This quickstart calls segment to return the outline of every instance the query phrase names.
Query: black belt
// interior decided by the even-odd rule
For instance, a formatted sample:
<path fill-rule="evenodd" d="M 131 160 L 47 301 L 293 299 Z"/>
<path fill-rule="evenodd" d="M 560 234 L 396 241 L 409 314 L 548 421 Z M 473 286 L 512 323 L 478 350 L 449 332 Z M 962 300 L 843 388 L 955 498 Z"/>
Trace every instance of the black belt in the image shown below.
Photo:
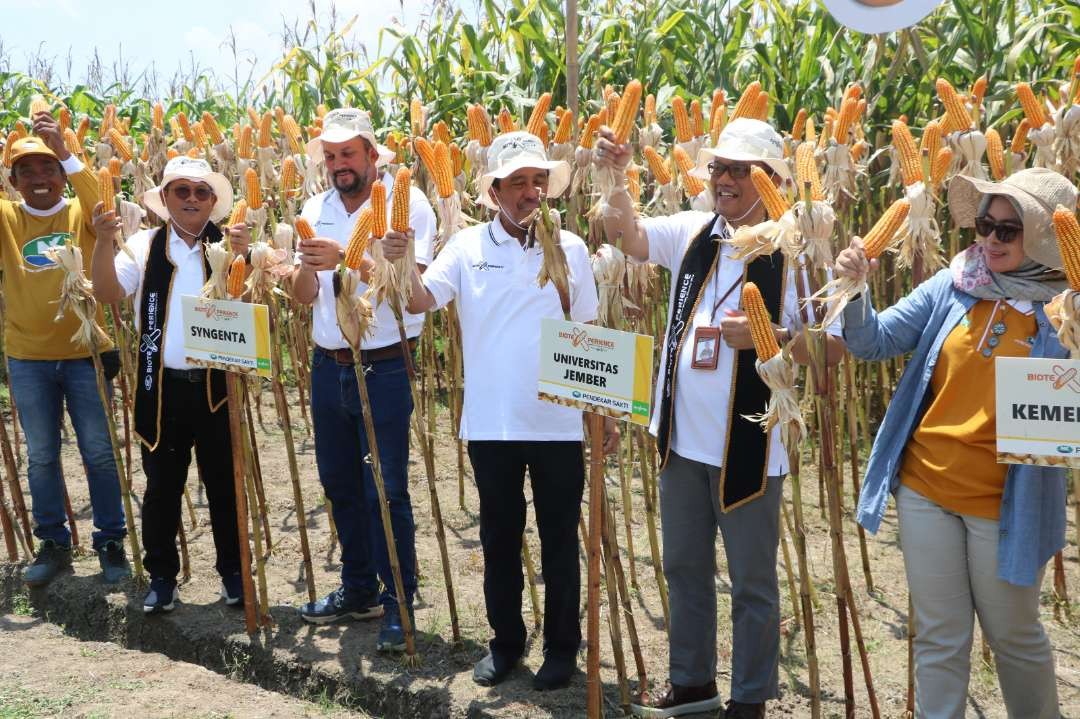
<path fill-rule="evenodd" d="M 360 350 L 360 360 L 362 364 L 369 364 L 373 362 L 399 358 L 403 356 L 400 342 L 388 346 L 367 350 Z M 354 365 L 354 354 L 350 348 L 330 349 L 316 345 L 316 351 L 335 360 L 339 365 L 350 366 Z M 409 352 L 415 352 L 417 345 L 417 339 L 408 339 Z"/>
<path fill-rule="evenodd" d="M 170 379 L 192 383 L 206 383 L 207 371 L 205 368 L 187 369 L 178 369 L 165 367 L 164 370 L 164 376 Z"/>

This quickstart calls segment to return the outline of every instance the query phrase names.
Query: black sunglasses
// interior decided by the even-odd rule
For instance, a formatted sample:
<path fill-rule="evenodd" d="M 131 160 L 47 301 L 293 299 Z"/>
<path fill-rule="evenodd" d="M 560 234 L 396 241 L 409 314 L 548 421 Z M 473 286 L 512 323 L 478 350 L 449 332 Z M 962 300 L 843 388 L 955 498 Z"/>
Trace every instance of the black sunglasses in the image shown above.
<path fill-rule="evenodd" d="M 208 201 L 213 195 L 213 191 L 209 188 L 205 186 L 199 186 L 193 187 L 188 185 L 172 186 L 168 189 L 180 200 L 186 200 L 193 194 L 198 201 Z"/>
<path fill-rule="evenodd" d="M 714 160 L 707 165 L 707 169 L 713 178 L 718 178 L 726 173 L 730 175 L 732 179 L 739 180 L 747 178 L 750 174 L 753 165 L 745 164 L 729 164 Z M 766 170 L 771 177 L 773 170 Z"/>
<path fill-rule="evenodd" d="M 1003 223 L 997 222 L 986 216 L 978 216 L 975 220 L 975 227 L 976 233 L 981 237 L 988 238 L 992 232 L 1000 243 L 1007 244 L 1016 239 L 1017 235 L 1023 231 L 1023 227 L 1012 223 Z"/>

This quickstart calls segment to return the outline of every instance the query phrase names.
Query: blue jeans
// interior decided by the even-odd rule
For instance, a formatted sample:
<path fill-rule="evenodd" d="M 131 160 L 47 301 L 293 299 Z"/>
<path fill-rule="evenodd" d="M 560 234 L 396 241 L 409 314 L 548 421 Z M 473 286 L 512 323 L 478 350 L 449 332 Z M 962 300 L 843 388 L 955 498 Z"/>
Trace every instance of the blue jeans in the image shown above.
<path fill-rule="evenodd" d="M 363 461 L 368 449 L 354 368 L 316 350 L 312 362 L 312 415 L 314 423 L 316 459 L 320 480 L 330 502 L 342 549 L 342 584 L 349 593 L 375 591 L 381 578 L 384 588 L 379 601 L 387 607 L 397 604 L 378 498 L 370 465 Z M 409 423 L 413 407 L 404 359 L 396 358 L 367 364 L 366 381 L 371 402 L 377 444 L 407 604 L 411 606 L 416 588 L 415 526 L 408 487 Z"/>
<path fill-rule="evenodd" d="M 95 369 L 90 359 L 59 360 L 25 360 L 9 358 L 12 391 L 28 449 L 28 478 L 35 524 L 34 534 L 41 540 L 50 539 L 63 546 L 69 546 L 71 541 L 65 509 L 65 492 L 60 465 L 60 441 L 63 403 L 66 402 L 87 476 L 95 530 L 92 536 L 95 551 L 111 540 L 122 541 L 126 534 L 119 479 L 108 431 L 107 419 L 98 394 Z"/>

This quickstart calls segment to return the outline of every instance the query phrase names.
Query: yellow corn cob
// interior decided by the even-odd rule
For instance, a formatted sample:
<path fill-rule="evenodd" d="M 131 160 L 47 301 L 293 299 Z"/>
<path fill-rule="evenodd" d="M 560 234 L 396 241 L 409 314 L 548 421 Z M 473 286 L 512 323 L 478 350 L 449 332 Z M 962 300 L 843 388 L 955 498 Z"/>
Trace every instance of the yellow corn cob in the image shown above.
<path fill-rule="evenodd" d="M 201 122 L 194 122 L 191 126 L 193 137 L 193 142 L 196 147 L 201 148 L 205 148 L 207 144 L 207 135 Z"/>
<path fill-rule="evenodd" d="M 193 137 L 189 121 L 186 115 L 183 111 L 177 113 L 176 118 L 178 125 L 185 140 L 189 142 L 193 141 Z"/>
<path fill-rule="evenodd" d="M 460 147 L 456 144 L 450 144 L 449 146 L 453 176 L 456 177 L 460 175 L 464 172 L 465 156 Z"/>
<path fill-rule="evenodd" d="M 469 141 L 479 141 L 480 135 L 480 131 L 478 125 L 478 121 L 474 106 L 471 105 L 467 107 L 466 114 Z"/>
<path fill-rule="evenodd" d="M 869 143 L 864 140 L 858 140 L 851 146 L 851 158 L 853 162 L 859 162 L 869 147 Z"/>
<path fill-rule="evenodd" d="M 631 80 L 625 88 L 612 124 L 616 144 L 622 145 L 628 142 L 637 117 L 643 88 L 639 80 Z M 700 113 L 700 103 L 698 109 Z"/>
<path fill-rule="evenodd" d="M 1027 140 L 1028 133 L 1031 127 L 1030 121 L 1025 116 L 1020 122 L 1011 140 L 1010 151 L 1017 154 L 1022 153 Z"/>
<path fill-rule="evenodd" d="M 640 168 L 636 165 L 631 163 L 627 168 L 626 172 L 628 187 L 628 191 L 634 203 L 640 202 L 641 191 Z"/>
<path fill-rule="evenodd" d="M 704 135 L 704 119 L 701 104 L 699 100 L 695 99 L 691 101 L 689 111 L 690 109 L 691 130 L 693 137 L 699 137 Z"/>
<path fill-rule="evenodd" d="M 483 106 L 479 104 L 475 106 L 477 111 L 477 117 L 479 122 L 478 127 L 480 134 L 479 141 L 481 146 L 486 147 L 490 145 L 492 141 L 492 123 L 489 115 L 487 111 Z"/>
<path fill-rule="evenodd" d="M 710 139 L 713 146 L 717 144 L 719 136 L 723 129 L 726 123 L 726 105 L 720 104 L 712 114 L 710 126 Z"/>
<path fill-rule="evenodd" d="M 434 140 L 441 141 L 448 144 L 452 141 L 448 125 L 445 121 L 441 120 L 436 122 L 432 130 L 432 137 Z"/>
<path fill-rule="evenodd" d="M 756 98 L 752 118 L 763 121 L 767 121 L 769 114 L 769 102 L 770 98 L 767 92 L 759 92 Z"/>
<path fill-rule="evenodd" d="M 125 162 L 130 161 L 133 156 L 131 148 L 125 139 L 115 127 L 109 129 L 108 137 L 111 144 L 119 157 Z"/>
<path fill-rule="evenodd" d="M 892 125 L 892 142 L 894 150 L 900 165 L 902 180 L 906 187 L 925 180 L 920 152 L 917 148 L 908 126 L 898 121 L 894 121 Z"/>
<path fill-rule="evenodd" d="M 149 143 L 147 134 L 141 134 L 141 143 L 142 149 L 140 155 L 140 159 L 144 162 L 149 162 Z M 65 140 L 66 142 L 66 135 Z"/>
<path fill-rule="evenodd" d="M 101 125 L 99 129 L 99 134 L 107 133 L 108 129 L 112 127 L 116 117 L 116 108 L 114 104 L 107 104 L 103 112 Z"/>
<path fill-rule="evenodd" d="M 400 167 L 396 174 L 392 192 L 392 201 L 390 225 L 394 231 L 403 233 L 408 232 L 410 225 L 409 209 L 411 188 L 411 171 L 406 167 Z M 438 143 L 435 150 L 438 152 Z"/>
<path fill-rule="evenodd" d="M 164 132 L 164 109 L 162 103 L 157 102 L 153 105 L 152 112 L 152 128 Z"/>
<path fill-rule="evenodd" d="M 664 161 L 652 146 L 646 146 L 642 152 L 658 185 L 668 185 L 671 181 L 671 175 Z"/>
<path fill-rule="evenodd" d="M 249 105 L 246 109 L 246 112 L 249 119 L 249 123 L 254 127 L 258 126 L 261 120 L 260 116 L 253 106 Z"/>
<path fill-rule="evenodd" d="M 178 120 L 176 116 L 174 116 L 169 118 L 170 129 L 173 141 L 177 141 L 183 138 L 183 134 Z"/>
<path fill-rule="evenodd" d="M 372 209 L 372 236 L 377 239 L 384 237 L 387 230 L 386 188 L 381 180 L 377 180 L 372 183 L 370 195 L 370 206 Z"/>
<path fill-rule="evenodd" d="M 107 164 L 108 169 L 111 176 L 118 179 L 121 177 L 123 164 L 119 157 L 115 157 L 110 158 Z"/>
<path fill-rule="evenodd" d="M 185 153 L 186 156 L 191 158 L 196 159 L 200 158 L 200 150 L 193 146 Z"/>
<path fill-rule="evenodd" d="M 100 168 L 97 173 L 98 184 L 102 205 L 102 213 L 110 212 L 114 212 L 116 208 L 115 201 L 115 188 L 112 175 L 107 168 Z"/>
<path fill-rule="evenodd" d="M 174 148 L 169 148 L 166 152 L 166 156 L 167 160 L 173 159 L 179 156 L 180 153 Z"/>
<path fill-rule="evenodd" d="M 1005 172 L 1004 149 L 1002 140 L 997 130 L 991 128 L 985 132 L 987 156 L 992 175 L 996 181 L 1002 181 L 1005 177 Z"/>
<path fill-rule="evenodd" d="M 212 144 L 217 145 L 224 141 L 224 137 L 218 124 L 213 116 L 207 111 L 203 111 L 201 118 L 201 124 L 206 135 Z"/>
<path fill-rule="evenodd" d="M 954 153 L 950 147 L 946 146 L 940 148 L 931 165 L 930 172 L 930 181 L 932 186 L 937 187 L 942 183 L 953 159 Z"/>
<path fill-rule="evenodd" d="M 243 256 L 237 255 L 231 262 L 227 279 L 226 291 L 229 298 L 238 299 L 243 295 L 244 291 L 246 267 L 246 263 Z"/>
<path fill-rule="evenodd" d="M 762 88 L 761 83 L 757 81 L 752 81 L 744 90 L 730 116 L 732 120 L 745 117 L 749 118 L 753 116 L 757 108 L 757 97 L 760 93 Z"/>
<path fill-rule="evenodd" d="M 434 146 L 430 141 L 423 137 L 414 137 L 413 144 L 413 148 L 415 153 L 420 159 L 430 175 L 435 178 L 435 165 Z"/>
<path fill-rule="evenodd" d="M 423 135 L 424 129 L 424 116 L 423 106 L 419 98 L 413 98 L 410 103 L 410 127 L 413 137 L 417 137 Z"/>
<path fill-rule="evenodd" d="M 971 98 L 972 106 L 976 108 L 981 107 L 988 85 L 988 80 L 985 74 L 977 78 L 972 87 L 971 92 Z"/>
<path fill-rule="evenodd" d="M 679 169 L 683 178 L 684 186 L 689 196 L 694 197 L 701 193 L 705 188 L 704 183 L 698 178 L 690 173 L 694 168 L 694 163 L 687 152 L 680 146 L 675 146 L 673 152 L 675 164 Z"/>
<path fill-rule="evenodd" d="M 826 107 L 825 114 L 825 119 L 833 119 L 834 123 L 840 112 L 835 108 L 830 106 Z"/>
<path fill-rule="evenodd" d="M 454 175 L 449 146 L 441 141 L 437 141 L 434 148 L 433 159 L 434 172 L 432 174 L 435 180 L 438 194 L 442 198 L 450 197 L 454 191 L 453 177 Z"/>
<path fill-rule="evenodd" d="M 756 165 L 752 165 L 750 174 L 752 182 L 768 213 L 769 218 L 775 221 L 780 219 L 790 208 L 790 203 L 781 194 L 772 180 L 765 171 Z"/>
<path fill-rule="evenodd" d="M 40 95 L 34 95 L 31 100 L 29 111 L 29 116 L 31 120 L 38 114 L 44 112 L 50 112 L 50 104 Z"/>
<path fill-rule="evenodd" d="M 862 93 L 861 85 L 857 83 L 853 83 L 847 87 L 844 94 L 844 99 L 853 98 L 857 100 L 861 97 Z"/>
<path fill-rule="evenodd" d="M 656 119 L 656 100 L 655 95 L 651 94 L 646 95 L 643 117 L 644 126 L 648 126 L 655 123 Z"/>
<path fill-rule="evenodd" d="M 77 128 L 76 135 L 80 147 L 84 145 L 86 135 L 90 127 L 90 121 L 88 117 L 84 115 L 81 119 Z"/>
<path fill-rule="evenodd" d="M 850 140 L 850 135 L 858 110 L 858 100 L 852 97 L 848 97 L 843 101 L 839 115 L 835 126 L 833 139 L 840 144 L 849 144 Z M 914 147 L 913 141 L 911 146 Z"/>
<path fill-rule="evenodd" d="M 742 289 L 742 303 L 748 322 L 755 351 L 760 362 L 766 362 L 781 352 L 774 333 L 772 322 L 759 289 L 754 282 L 746 282 Z"/>
<path fill-rule="evenodd" d="M 326 105 L 322 103 L 319 103 L 316 108 L 315 113 L 318 118 L 323 118 L 327 113 L 329 111 Z"/>
<path fill-rule="evenodd" d="M 346 249 L 344 260 L 345 266 L 352 271 L 360 269 L 364 256 L 371 238 L 372 228 L 372 211 L 370 207 L 362 209 L 354 224 Z"/>
<path fill-rule="evenodd" d="M 517 128 L 513 116 L 505 107 L 500 110 L 498 117 L 498 123 L 501 133 L 507 133 L 515 131 Z"/>
<path fill-rule="evenodd" d="M 262 193 L 258 173 L 253 167 L 249 167 L 245 172 L 245 195 L 248 206 L 252 209 L 259 209 L 263 206 Z"/>
<path fill-rule="evenodd" d="M 282 132 L 285 136 L 289 146 L 289 151 L 293 154 L 303 154 L 305 151 L 302 132 L 296 120 L 290 115 L 285 115 L 282 122 Z"/>
<path fill-rule="evenodd" d="M 20 121 L 16 121 L 16 122 L 12 131 L 16 135 L 16 139 L 20 139 L 24 138 L 28 136 L 28 132 L 24 124 Z"/>
<path fill-rule="evenodd" d="M 938 78 L 935 84 L 938 96 L 946 111 L 946 116 L 950 131 L 965 131 L 971 128 L 973 123 L 970 114 L 953 86 L 945 78 Z"/>
<path fill-rule="evenodd" d="M 603 123 L 609 126 L 614 123 L 618 110 L 621 99 L 620 95 L 612 90 L 609 85 L 605 94 L 603 111 L 606 113 L 607 120 Z"/>
<path fill-rule="evenodd" d="M 1074 62 L 1072 74 L 1071 86 L 1072 104 L 1080 104 L 1080 56 L 1078 56 Z"/>
<path fill-rule="evenodd" d="M 1064 267 L 1070 288 L 1074 290 L 1080 290 L 1080 225 L 1073 210 L 1058 204 L 1053 214 L 1053 225 Z"/>
<path fill-rule="evenodd" d="M 690 141 L 693 136 L 689 118 L 686 107 L 685 102 L 681 96 L 675 96 L 672 100 L 672 110 L 674 122 L 676 140 L 681 143 Z"/>
<path fill-rule="evenodd" d="M 858 122 L 865 116 L 867 107 L 867 100 L 864 98 L 860 98 L 857 102 L 856 122 Z"/>
<path fill-rule="evenodd" d="M 579 143 L 582 148 L 591 149 L 594 145 L 596 133 L 601 124 L 599 115 L 594 114 L 589 117 L 588 122 L 581 134 Z"/>
<path fill-rule="evenodd" d="M 941 146 L 942 132 L 941 124 L 935 120 L 931 120 L 925 127 L 920 142 L 920 150 L 921 156 L 935 158 Z"/>
<path fill-rule="evenodd" d="M 58 117 L 59 125 L 62 131 L 72 128 L 72 115 L 70 109 L 65 106 L 61 106 Z"/>
<path fill-rule="evenodd" d="M 246 200 L 240 198 L 234 205 L 227 222 L 227 227 L 231 227 L 235 225 L 241 224 L 246 222 L 247 208 L 248 208 Z"/>
<path fill-rule="evenodd" d="M 240 133 L 239 140 L 237 144 L 237 157 L 244 159 L 251 159 L 253 156 L 253 129 L 251 125 L 244 125 Z"/>
<path fill-rule="evenodd" d="M 540 125 L 547 125 L 546 114 L 550 106 L 552 97 L 550 92 L 544 92 L 538 99 L 530 115 L 526 128 L 527 131 L 536 136 L 540 136 Z"/>
<path fill-rule="evenodd" d="M 833 127 L 835 123 L 835 115 L 833 116 L 827 116 L 825 119 L 822 131 L 818 139 L 818 147 L 824 149 L 827 143 L 828 139 L 832 137 L 833 131 Z"/>
<path fill-rule="evenodd" d="M 279 105 L 275 105 L 273 109 L 274 117 L 280 134 L 285 114 L 283 107 Z"/>
<path fill-rule="evenodd" d="M 282 162 L 280 178 L 280 183 L 283 194 L 286 199 L 292 197 L 295 193 L 298 177 L 298 172 L 295 160 L 291 156 L 287 156 Z"/>
<path fill-rule="evenodd" d="M 562 114 L 559 120 L 553 140 L 554 144 L 562 144 L 571 141 L 574 118 L 574 112 L 567 111 Z"/>
<path fill-rule="evenodd" d="M 1016 93 L 1025 115 L 1031 126 L 1036 129 L 1040 128 L 1049 121 L 1043 106 L 1032 90 L 1029 84 L 1025 82 L 1021 82 L 1016 85 Z"/>
<path fill-rule="evenodd" d="M 315 138 L 320 136 L 322 132 L 321 126 L 316 125 L 312 125 L 308 127 L 308 134 L 309 138 Z"/>
<path fill-rule="evenodd" d="M 718 107 L 726 105 L 726 95 L 723 89 L 719 88 L 715 88 L 712 94 L 710 106 L 710 121 L 717 110 Z"/>
<path fill-rule="evenodd" d="M 892 241 L 905 221 L 910 210 L 910 202 L 906 199 L 902 198 L 895 201 L 884 213 L 863 238 L 865 254 L 868 259 L 874 259 L 880 256 Z"/>
<path fill-rule="evenodd" d="M 609 126 L 610 124 L 609 120 L 610 116 L 607 108 L 603 107 L 598 114 L 600 126 Z"/>
<path fill-rule="evenodd" d="M 306 218 L 300 217 L 295 220 L 294 225 L 298 239 L 306 241 L 316 238 L 316 234 L 310 223 Z"/>
<path fill-rule="evenodd" d="M 74 130 L 70 128 L 66 128 L 63 133 L 63 137 L 65 145 L 69 152 L 76 155 L 83 155 L 83 150 L 79 145 L 77 136 Z M 11 141 L 9 135 L 9 142 Z"/>
<path fill-rule="evenodd" d="M 801 142 L 803 138 L 804 133 L 808 116 L 808 111 L 804 108 L 800 108 L 793 123 L 791 134 L 792 139 L 796 142 Z"/>
<path fill-rule="evenodd" d="M 258 126 L 258 131 L 257 142 L 259 148 L 267 148 L 272 146 L 272 117 L 269 112 L 265 112 L 260 119 Z"/>

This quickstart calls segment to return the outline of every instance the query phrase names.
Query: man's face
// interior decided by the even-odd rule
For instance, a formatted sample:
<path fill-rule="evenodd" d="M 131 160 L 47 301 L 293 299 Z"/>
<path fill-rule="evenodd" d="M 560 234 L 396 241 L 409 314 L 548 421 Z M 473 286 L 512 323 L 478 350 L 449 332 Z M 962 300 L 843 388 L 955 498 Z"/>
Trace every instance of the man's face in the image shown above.
<path fill-rule="evenodd" d="M 772 169 L 763 163 L 755 163 L 732 161 L 721 158 L 714 158 L 709 165 L 712 186 L 715 198 L 715 208 L 719 213 L 735 226 L 746 223 L 757 216 L 754 206 L 759 201 L 759 195 L 750 178 L 749 172 L 752 165 L 756 164 L 772 176 Z"/>
<path fill-rule="evenodd" d="M 66 183 L 66 175 L 57 159 L 44 155 L 29 155 L 17 161 L 12 170 L 12 183 L 30 207 L 40 210 L 46 210 L 56 205 L 62 197 Z"/>
<path fill-rule="evenodd" d="M 163 189 L 164 201 L 172 220 L 180 224 L 183 229 L 191 233 L 198 233 L 206 224 L 216 201 L 212 188 L 206 182 L 198 182 L 185 178 L 179 178 L 171 182 Z"/>
<path fill-rule="evenodd" d="M 547 194 L 549 178 L 549 170 L 534 168 L 521 168 L 505 178 L 501 179 L 497 189 L 493 184 L 490 190 L 504 211 L 516 222 L 521 222 L 534 210 L 539 206 L 541 196 Z"/>
<path fill-rule="evenodd" d="M 321 142 L 328 176 L 335 189 L 346 195 L 352 195 L 362 192 L 376 178 L 377 153 L 363 137 L 356 137 L 341 143 Z"/>

